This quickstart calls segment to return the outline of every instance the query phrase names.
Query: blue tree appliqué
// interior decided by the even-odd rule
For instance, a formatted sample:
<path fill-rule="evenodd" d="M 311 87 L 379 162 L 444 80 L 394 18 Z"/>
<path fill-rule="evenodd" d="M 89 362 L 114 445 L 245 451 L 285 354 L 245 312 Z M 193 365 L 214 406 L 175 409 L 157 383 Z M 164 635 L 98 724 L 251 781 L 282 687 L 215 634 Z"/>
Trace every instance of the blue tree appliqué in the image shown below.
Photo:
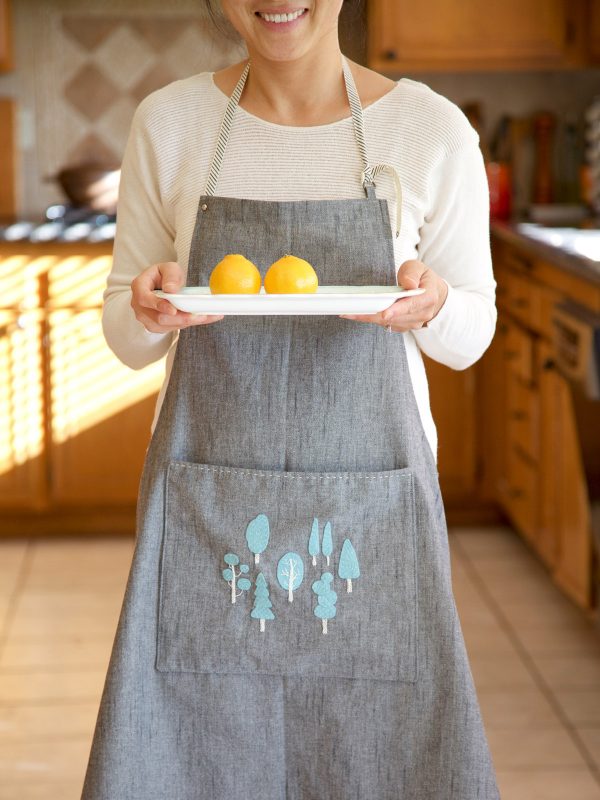
<path fill-rule="evenodd" d="M 314 518 L 308 544 L 308 551 L 310 556 L 312 556 L 312 564 L 315 565 L 317 564 L 316 556 L 320 554 L 319 531 L 319 526 L 318 519 Z"/>
<path fill-rule="evenodd" d="M 272 605 L 270 598 L 268 586 L 263 574 L 259 573 L 256 579 L 254 592 L 255 598 L 253 608 L 251 612 L 251 617 L 260 621 L 260 631 L 264 633 L 265 627 L 265 620 L 272 620 L 275 618 L 273 612 L 271 611 Z"/>
<path fill-rule="evenodd" d="M 323 535 L 321 548 L 323 554 L 326 558 L 326 563 L 328 567 L 330 564 L 330 557 L 332 553 L 333 548 L 332 535 L 332 530 L 331 523 L 327 522 L 325 525 Z"/>
<path fill-rule="evenodd" d="M 360 571 L 358 559 L 355 551 L 350 540 L 345 538 L 341 551 L 338 568 L 338 574 L 341 579 L 347 581 L 347 592 L 352 593 L 352 580 L 357 579 L 360 575 Z"/>
<path fill-rule="evenodd" d="M 240 577 L 241 574 L 248 573 L 249 569 L 248 565 L 244 564 L 240 564 L 240 559 L 235 553 L 228 553 L 224 556 L 224 560 L 228 567 L 222 571 L 223 578 L 227 581 L 231 589 L 231 602 L 234 604 L 236 600 L 244 591 L 248 591 L 251 587 L 251 582 L 248 578 Z M 239 569 L 235 568 L 239 565 Z"/>
<path fill-rule="evenodd" d="M 254 555 L 255 564 L 259 564 L 260 555 L 266 548 L 268 544 L 270 536 L 270 529 L 268 517 L 264 514 L 260 514 L 249 522 L 246 531 L 246 538 L 249 549 Z"/>
<path fill-rule="evenodd" d="M 318 601 L 317 605 L 314 610 L 315 616 L 322 620 L 322 633 L 327 635 L 327 622 L 336 616 L 336 608 L 337 594 L 331 587 L 333 580 L 333 576 L 330 572 L 326 572 L 321 575 L 320 580 L 315 581 L 312 585 L 313 592 L 317 595 Z"/>
<path fill-rule="evenodd" d="M 280 585 L 283 589 L 288 591 L 288 601 L 293 603 L 293 592 L 301 585 L 304 575 L 304 565 L 301 557 L 296 553 L 292 552 L 288 552 L 279 560 L 277 570 L 277 579 Z"/>

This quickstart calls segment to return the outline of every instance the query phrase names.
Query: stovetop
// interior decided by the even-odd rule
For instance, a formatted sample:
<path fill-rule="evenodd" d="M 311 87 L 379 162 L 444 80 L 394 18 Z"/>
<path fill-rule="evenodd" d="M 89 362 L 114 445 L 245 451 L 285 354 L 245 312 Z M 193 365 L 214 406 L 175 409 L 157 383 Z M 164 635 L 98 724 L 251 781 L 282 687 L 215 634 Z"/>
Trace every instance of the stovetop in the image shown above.
<path fill-rule="evenodd" d="M 12 224 L 0 227 L 0 241 L 13 242 L 25 241 L 37 243 L 52 242 L 104 242 L 113 240 L 116 228 L 116 215 L 95 212 L 85 208 L 78 208 L 60 204 L 51 206 L 45 211 L 45 219 L 41 221 L 19 220 Z"/>

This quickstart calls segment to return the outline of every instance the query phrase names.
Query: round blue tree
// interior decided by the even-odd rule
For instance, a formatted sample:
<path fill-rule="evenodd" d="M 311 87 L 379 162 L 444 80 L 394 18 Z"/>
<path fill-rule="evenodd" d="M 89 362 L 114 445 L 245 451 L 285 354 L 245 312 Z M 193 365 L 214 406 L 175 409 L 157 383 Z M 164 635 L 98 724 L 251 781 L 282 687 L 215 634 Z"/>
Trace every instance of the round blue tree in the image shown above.
<path fill-rule="evenodd" d="M 304 575 L 304 565 L 301 557 L 297 553 L 289 552 L 282 557 L 278 563 L 277 572 L 277 578 L 279 583 L 283 589 L 288 591 L 288 601 L 293 603 L 293 592 L 301 585 Z"/>
<path fill-rule="evenodd" d="M 263 574 L 259 573 L 256 579 L 254 594 L 255 596 L 254 606 L 251 612 L 251 617 L 260 621 L 260 631 L 264 633 L 265 627 L 265 620 L 272 620 L 275 618 L 273 612 L 271 611 L 272 605 L 270 598 L 268 586 Z"/>
<path fill-rule="evenodd" d="M 318 603 L 314 610 L 315 616 L 322 620 L 322 630 L 323 634 L 327 634 L 327 621 L 336 616 L 336 608 L 337 594 L 331 587 L 333 580 L 333 575 L 329 572 L 321 574 L 321 579 L 316 581 L 312 585 L 312 589 L 318 598 Z"/>
<path fill-rule="evenodd" d="M 240 559 L 235 553 L 227 553 L 224 557 L 224 561 L 229 566 L 222 571 L 223 578 L 227 581 L 231 589 L 231 602 L 234 604 L 236 600 L 244 591 L 248 591 L 251 587 L 251 582 L 248 578 L 239 577 L 242 573 L 246 573 L 250 570 L 247 564 L 240 564 Z"/>
<path fill-rule="evenodd" d="M 246 531 L 246 538 L 249 549 L 254 555 L 256 564 L 259 563 L 260 554 L 265 550 L 268 544 L 270 536 L 270 529 L 268 517 L 264 514 L 260 514 L 249 522 Z"/>

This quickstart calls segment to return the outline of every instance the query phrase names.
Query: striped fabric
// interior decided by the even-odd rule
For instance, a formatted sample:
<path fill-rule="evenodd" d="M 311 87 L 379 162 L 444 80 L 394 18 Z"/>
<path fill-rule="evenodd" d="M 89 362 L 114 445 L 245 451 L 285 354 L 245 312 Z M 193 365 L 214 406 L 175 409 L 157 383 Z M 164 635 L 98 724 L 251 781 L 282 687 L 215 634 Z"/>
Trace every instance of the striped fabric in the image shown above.
<path fill-rule="evenodd" d="M 363 111 L 353 77 L 346 58 L 342 55 L 342 64 L 345 84 L 351 112 L 355 136 L 363 165 L 361 180 L 363 187 L 373 185 L 378 174 L 385 172 L 391 175 L 394 181 L 396 194 L 396 237 L 400 235 L 402 212 L 402 190 L 398 173 L 393 166 L 383 163 L 369 166 L 364 129 Z M 250 68 L 249 59 L 229 100 L 222 120 L 217 143 L 210 169 L 205 192 L 208 197 L 215 194 L 218 178 L 221 168 L 234 117 Z"/>

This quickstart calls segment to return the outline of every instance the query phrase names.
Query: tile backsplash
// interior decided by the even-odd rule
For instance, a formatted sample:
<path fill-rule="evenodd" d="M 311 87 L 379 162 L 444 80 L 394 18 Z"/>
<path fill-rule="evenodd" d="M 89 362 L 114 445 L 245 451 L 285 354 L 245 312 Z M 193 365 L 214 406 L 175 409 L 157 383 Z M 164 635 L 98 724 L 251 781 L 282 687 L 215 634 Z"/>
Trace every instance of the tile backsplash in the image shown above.
<path fill-rule="evenodd" d="M 102 2 L 95 0 L 74 3 L 67 0 L 28 0 L 15 4 L 16 70 L 0 77 L 0 95 L 14 96 L 18 100 L 20 174 L 19 199 L 20 213 L 25 216 L 39 216 L 49 204 L 63 200 L 61 190 L 50 177 L 63 167 L 90 160 L 110 165 L 120 163 L 134 110 L 141 100 L 152 91 L 170 82 L 208 69 L 215 70 L 244 57 L 244 49 L 216 34 L 201 10 L 202 3 L 183 0 L 176 2 Z"/>
<path fill-rule="evenodd" d="M 50 177 L 64 166 L 91 159 L 111 164 L 120 162 L 135 107 L 150 92 L 171 81 L 205 70 L 217 70 L 246 56 L 243 46 L 218 34 L 206 17 L 202 0 L 19 0 L 13 3 L 15 50 L 15 71 L 0 75 L 0 96 L 11 96 L 17 99 L 19 127 L 18 202 L 21 216 L 39 216 L 49 204 L 62 200 L 61 190 Z M 553 110 L 560 118 L 582 118 L 583 111 L 600 88 L 600 69 L 583 71 L 508 73 L 410 74 L 461 105 L 472 100 L 482 102 L 488 138 L 501 114 L 525 115 L 541 109 Z M 364 63 L 366 38 L 363 19 L 347 4 L 341 38 L 343 51 L 353 60 Z"/>

